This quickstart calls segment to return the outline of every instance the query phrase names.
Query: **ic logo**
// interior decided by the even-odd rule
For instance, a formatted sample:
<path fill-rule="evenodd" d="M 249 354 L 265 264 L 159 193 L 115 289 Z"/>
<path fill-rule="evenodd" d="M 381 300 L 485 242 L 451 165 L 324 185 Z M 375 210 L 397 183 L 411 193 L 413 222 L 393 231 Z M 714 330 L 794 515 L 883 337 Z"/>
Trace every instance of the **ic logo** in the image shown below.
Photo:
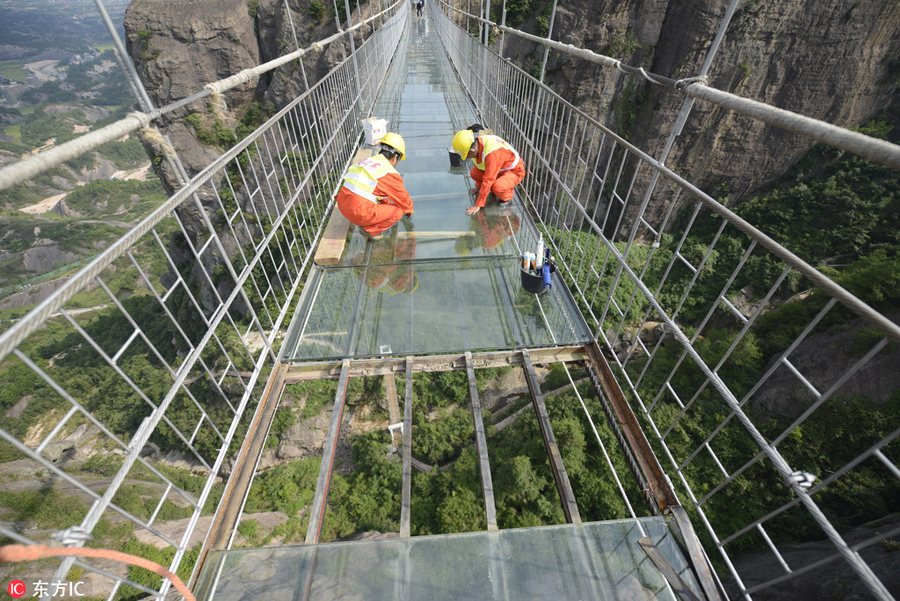
<path fill-rule="evenodd" d="M 8 594 L 13 598 L 17 599 L 22 597 L 26 594 L 27 590 L 26 584 L 20 580 L 13 580 L 8 583 L 7 590 Z"/>

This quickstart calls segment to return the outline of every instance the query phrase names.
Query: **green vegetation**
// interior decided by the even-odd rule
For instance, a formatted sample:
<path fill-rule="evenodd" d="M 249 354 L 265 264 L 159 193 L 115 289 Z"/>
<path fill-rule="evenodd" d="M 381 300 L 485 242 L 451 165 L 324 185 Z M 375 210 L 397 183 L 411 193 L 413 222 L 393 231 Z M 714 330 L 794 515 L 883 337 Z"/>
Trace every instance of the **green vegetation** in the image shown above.
<path fill-rule="evenodd" d="M 546 2 L 541 13 L 536 18 L 537 35 L 543 37 L 547 37 L 549 33 L 549 22 L 553 8 L 553 4 L 550 2 Z"/>
<path fill-rule="evenodd" d="M 636 50 L 640 48 L 640 44 L 633 32 L 616 32 L 611 37 L 605 53 L 614 58 L 626 58 L 632 55 Z"/>
<path fill-rule="evenodd" d="M 76 110 L 62 114 L 48 114 L 41 110 L 37 110 L 28 120 L 22 124 L 21 133 L 22 142 L 32 147 L 37 147 L 42 145 L 52 138 L 56 138 L 56 143 L 60 144 L 75 137 L 73 130 L 74 125 L 85 125 L 83 112 Z"/>
<path fill-rule="evenodd" d="M 309 5 L 307 10 L 307 14 L 314 23 L 319 23 L 328 12 L 324 4 L 319 0 L 310 0 Z"/>
<path fill-rule="evenodd" d="M 219 120 L 214 118 L 206 119 L 198 113 L 192 113 L 185 117 L 185 121 L 193 128 L 197 138 L 202 144 L 210 146 L 217 146 L 225 148 L 229 148 L 235 144 L 237 140 L 233 131 Z"/>
<path fill-rule="evenodd" d="M 4 129 L 4 134 L 12 139 L 15 144 L 22 144 L 22 139 L 21 124 L 13 124 L 11 125 L 7 125 Z"/>
<path fill-rule="evenodd" d="M 1 75 L 15 81 L 22 82 L 26 80 L 28 73 L 24 70 L 23 65 L 25 61 L 19 60 L 7 60 L 3 61 L 0 61 L 0 75 Z"/>
<path fill-rule="evenodd" d="M 66 206 L 72 211 L 82 216 L 97 218 L 109 218 L 125 222 L 133 221 L 145 215 L 165 201 L 167 194 L 158 180 L 139 181 L 135 180 L 98 180 L 72 190 L 65 198 Z"/>
<path fill-rule="evenodd" d="M 124 170 L 133 169 L 149 162 L 149 156 L 140 141 L 136 136 L 130 136 L 127 140 L 121 141 L 115 141 L 102 145 L 96 151 L 103 156 L 113 161 L 117 168 Z"/>
<path fill-rule="evenodd" d="M 893 314 L 900 308 L 900 239 L 896 225 L 900 207 L 900 174 L 856 157 L 817 147 L 792 172 L 785 182 L 735 207 L 736 212 L 882 312 Z M 769 305 L 751 330 L 742 334 L 741 324 L 718 313 L 697 331 L 750 244 L 745 235 L 726 226 L 710 254 L 706 255 L 719 227 L 719 220 L 700 216 L 681 246 L 680 254 L 699 269 L 696 276 L 672 256 L 678 241 L 664 234 L 656 248 L 637 243 L 628 255 L 627 263 L 653 285 L 673 265 L 656 299 L 678 322 L 704 360 L 741 400 L 766 370 L 829 300 L 820 292 L 807 293 L 810 284 L 794 274 L 782 282 Z M 626 368 L 645 402 L 654 399 L 653 417 L 676 461 L 684 461 L 731 412 L 690 359 L 685 359 L 681 345 L 668 336 L 656 348 L 651 365 L 637 355 Z M 888 434 L 900 415 L 900 392 L 884 402 L 837 394 L 800 426 L 793 429 L 779 448 L 790 464 L 826 476 Z M 888 472 L 875 463 L 865 463 L 844 475 L 815 498 L 839 531 L 897 511 L 900 486 Z M 748 516 L 760 517 L 793 498 L 790 489 L 762 462 L 747 470 L 703 504 L 707 515 L 719 532 L 732 532 L 746 525 Z M 845 351 L 862 357 L 881 336 L 840 307 L 830 312 L 816 330 L 842 341 Z M 740 292 L 750 304 L 759 300 L 778 279 L 783 265 L 764 251 L 752 254 L 728 290 Z M 734 418 L 714 438 L 716 457 L 732 471 L 757 453 L 757 447 Z M 799 398 L 784 397 L 779 413 L 750 403 L 745 408 L 770 441 L 783 433 L 810 402 L 798 392 Z M 615 290 L 615 303 L 625 311 L 624 319 L 609 311 L 604 327 L 616 329 L 624 322 L 625 334 L 631 333 L 650 308 L 646 299 L 624 275 Z M 787 512 L 774 520 L 769 532 L 778 544 L 820 537 L 820 530 L 801 512 Z M 684 472 L 698 496 L 710 491 L 723 479 L 719 468 L 706 453 L 698 455 Z M 553 231 L 551 235 L 562 250 L 577 244 L 587 256 L 596 256 L 595 265 L 602 265 L 608 252 L 593 233 Z M 612 287 L 614 273 L 607 271 L 599 283 L 587 269 L 576 265 L 573 275 L 583 289 Z M 732 549 L 762 549 L 763 541 L 748 535 L 732 544 Z M 668 379 L 689 408 L 683 409 L 660 387 Z M 866 128 L 871 133 L 886 134 L 891 128 L 879 119 Z M 600 316 L 609 301 L 600 293 L 590 308 Z M 726 361 L 720 360 L 741 335 Z M 898 353 L 893 344 L 885 352 Z"/>
<path fill-rule="evenodd" d="M 429 472 L 413 471 L 412 533 L 433 534 L 485 529 L 484 506 L 471 417 L 468 406 L 468 381 L 464 372 L 415 374 L 413 456 L 438 468 Z M 332 480 L 322 540 L 336 540 L 368 531 L 395 532 L 399 527 L 401 466 L 387 433 L 383 429 L 351 436 L 349 470 L 337 465 Z M 498 519 L 502 528 L 565 523 L 564 518 L 536 420 L 532 411 L 526 411 L 500 432 L 488 431 Z M 616 487 L 606 473 L 602 454 L 572 389 L 547 398 L 547 406 L 576 495 L 587 519 L 609 519 L 626 516 L 625 506 Z M 308 522 L 306 512 L 314 494 L 320 459 L 313 456 L 270 469 L 256 479 L 247 504 L 246 512 L 283 511 L 289 520 L 265 535 L 256 524 L 246 526 L 244 534 L 249 545 L 267 544 L 275 540 L 283 543 L 302 542 Z M 613 434 L 603 423 L 598 428 L 620 473 L 628 469 L 623 457 L 616 453 Z M 511 369 L 475 371 L 480 389 L 488 388 Z M 587 384 L 579 389 L 593 414 L 601 414 L 600 403 Z M 327 390 L 320 381 L 318 391 L 320 408 L 333 397 L 333 383 Z M 632 502 L 640 497 L 635 485 L 626 484 Z M 370 400 L 380 398 L 374 384 L 368 384 Z M 485 411 L 486 424 L 499 422 Z"/>
<path fill-rule="evenodd" d="M 61 529 L 81 522 L 88 510 L 88 505 L 85 500 L 77 495 L 63 493 L 48 483 L 43 485 L 38 489 L 19 492 L 5 491 L 0 491 L 0 511 L 4 516 L 4 521 L 8 521 L 25 522 L 35 528 L 44 529 Z"/>
<path fill-rule="evenodd" d="M 532 0 L 507 0 L 506 5 L 506 24 L 510 27 L 517 27 L 521 24 L 533 13 Z M 500 15 L 502 10 L 502 4 L 495 9 L 499 12 L 493 14 Z M 492 11 L 495 10 L 492 6 Z"/>
<path fill-rule="evenodd" d="M 274 113 L 274 106 L 270 103 L 253 102 L 247 108 L 242 115 L 237 126 L 234 131 L 216 117 L 198 113 L 191 113 L 184 118 L 194 131 L 198 140 L 205 145 L 229 148 L 245 137 L 268 119 L 270 115 Z"/>
<path fill-rule="evenodd" d="M 175 549 L 171 547 L 160 549 L 132 538 L 124 547 L 124 552 L 143 557 L 164 566 L 169 566 L 175 554 Z M 147 570 L 129 565 L 128 572 L 129 580 L 153 590 L 158 589 L 162 584 L 161 577 Z M 200 546 L 199 544 L 186 552 L 176 573 L 182 580 L 187 581 L 199 555 Z M 146 593 L 125 584 L 116 595 L 116 601 L 138 601 L 146 598 Z"/>

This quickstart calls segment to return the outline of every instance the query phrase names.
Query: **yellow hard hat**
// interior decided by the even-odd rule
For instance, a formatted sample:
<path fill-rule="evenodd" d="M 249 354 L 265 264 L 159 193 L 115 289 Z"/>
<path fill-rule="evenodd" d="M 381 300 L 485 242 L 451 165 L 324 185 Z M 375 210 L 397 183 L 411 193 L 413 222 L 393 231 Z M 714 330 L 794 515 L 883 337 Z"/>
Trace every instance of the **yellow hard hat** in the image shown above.
<path fill-rule="evenodd" d="M 399 134 L 391 132 L 387 132 L 381 139 L 379 144 L 389 147 L 399 152 L 401 161 L 406 159 L 406 151 L 405 142 Z"/>
<path fill-rule="evenodd" d="M 464 129 L 457 132 L 453 137 L 451 145 L 454 151 L 464 160 L 467 158 L 470 150 L 475 141 L 475 135 L 473 131 L 468 129 Z"/>

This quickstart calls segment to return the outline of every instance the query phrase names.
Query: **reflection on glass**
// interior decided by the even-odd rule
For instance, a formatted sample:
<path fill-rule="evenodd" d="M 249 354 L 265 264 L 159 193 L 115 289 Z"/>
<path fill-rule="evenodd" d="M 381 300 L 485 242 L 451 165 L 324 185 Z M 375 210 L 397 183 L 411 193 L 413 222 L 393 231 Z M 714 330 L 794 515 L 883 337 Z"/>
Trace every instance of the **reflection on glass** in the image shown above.
<path fill-rule="evenodd" d="M 482 211 L 471 217 L 470 230 L 474 235 L 460 238 L 456 243 L 455 248 L 456 254 L 460 256 L 469 256 L 476 248 L 488 251 L 501 248 L 506 240 L 518 233 L 521 227 L 521 218 L 511 210 L 502 209 L 498 212 Z"/>
<path fill-rule="evenodd" d="M 380 290 L 389 294 L 412 293 L 416 291 L 419 283 L 413 266 L 398 263 L 415 259 L 417 242 L 415 237 L 404 237 L 399 239 L 395 236 L 384 243 L 374 243 L 369 261 L 369 265 L 365 265 L 365 252 L 360 253 L 360 256 L 351 259 L 351 264 L 357 265 L 354 270 L 367 288 L 374 290 Z"/>

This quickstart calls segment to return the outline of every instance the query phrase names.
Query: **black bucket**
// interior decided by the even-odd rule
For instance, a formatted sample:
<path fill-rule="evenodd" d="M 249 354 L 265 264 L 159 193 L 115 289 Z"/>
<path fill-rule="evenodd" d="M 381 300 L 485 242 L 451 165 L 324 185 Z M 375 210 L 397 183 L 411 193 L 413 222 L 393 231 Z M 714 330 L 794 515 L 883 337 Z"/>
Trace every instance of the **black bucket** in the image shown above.
<path fill-rule="evenodd" d="M 526 291 L 533 294 L 539 294 L 544 292 L 546 288 L 543 276 L 539 274 L 532 273 L 520 268 L 520 271 L 522 288 Z"/>
<path fill-rule="evenodd" d="M 462 160 L 460 155 L 451 149 L 449 152 L 449 158 L 451 167 L 462 167 Z"/>

